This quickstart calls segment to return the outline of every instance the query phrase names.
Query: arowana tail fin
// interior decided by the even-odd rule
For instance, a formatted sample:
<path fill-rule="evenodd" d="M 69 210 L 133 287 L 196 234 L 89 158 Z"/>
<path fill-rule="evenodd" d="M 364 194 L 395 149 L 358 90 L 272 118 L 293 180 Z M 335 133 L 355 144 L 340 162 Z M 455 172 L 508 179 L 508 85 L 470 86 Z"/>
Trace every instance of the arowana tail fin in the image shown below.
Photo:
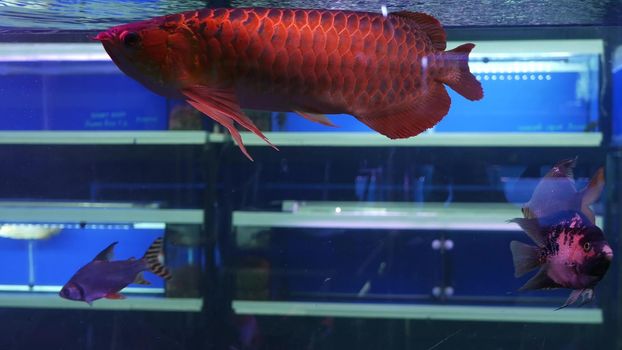
<path fill-rule="evenodd" d="M 449 86 L 461 95 L 470 100 L 479 100 L 483 98 L 483 90 L 480 83 L 470 71 L 468 63 L 468 56 L 475 45 L 471 43 L 467 43 L 457 47 L 452 50 L 445 52 L 445 58 L 449 63 L 450 67 L 452 67 L 452 72 L 441 79 L 441 81 Z"/>
<path fill-rule="evenodd" d="M 145 261 L 150 271 L 166 280 L 170 279 L 172 276 L 170 272 L 160 261 L 160 256 L 163 256 L 163 237 L 158 237 L 150 246 L 146 252 L 142 259 Z"/>

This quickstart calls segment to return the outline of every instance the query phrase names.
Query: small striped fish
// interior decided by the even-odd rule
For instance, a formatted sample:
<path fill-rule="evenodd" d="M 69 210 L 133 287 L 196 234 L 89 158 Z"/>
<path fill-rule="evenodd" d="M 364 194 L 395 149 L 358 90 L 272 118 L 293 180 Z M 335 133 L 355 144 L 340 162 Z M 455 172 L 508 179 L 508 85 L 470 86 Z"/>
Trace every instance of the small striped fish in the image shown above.
<path fill-rule="evenodd" d="M 170 271 L 159 261 L 159 256 L 163 254 L 163 238 L 159 236 L 150 246 L 141 259 L 131 258 L 127 260 L 112 261 L 114 248 L 118 242 L 114 242 L 102 251 L 90 262 L 77 271 L 63 287 L 59 294 L 62 298 L 79 301 L 83 301 L 91 305 L 93 301 L 101 298 L 116 299 L 126 298 L 119 292 L 131 283 L 142 284 L 150 284 L 143 277 L 143 271 L 148 270 L 167 280 L 171 278 Z"/>

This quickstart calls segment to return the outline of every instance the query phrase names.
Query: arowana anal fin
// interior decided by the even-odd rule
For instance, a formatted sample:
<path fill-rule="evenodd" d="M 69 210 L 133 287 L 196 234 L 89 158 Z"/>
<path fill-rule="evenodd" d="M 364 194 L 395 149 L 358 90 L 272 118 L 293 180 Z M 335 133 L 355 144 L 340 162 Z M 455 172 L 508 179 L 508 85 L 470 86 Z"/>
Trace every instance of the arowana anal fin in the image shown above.
<path fill-rule="evenodd" d="M 118 242 L 114 242 L 111 244 L 103 250 L 98 254 L 96 256 L 93 260 L 94 261 L 109 261 L 113 258 L 114 254 L 114 248 Z"/>
<path fill-rule="evenodd" d="M 234 121 L 255 134 L 271 146 L 278 150 L 242 111 L 233 90 L 211 88 L 204 86 L 193 86 L 180 90 L 187 97 L 187 102 L 195 108 L 221 124 L 228 129 L 234 139 L 244 154 L 251 160 L 253 160 L 244 146 L 241 136 L 233 124 Z"/>
<path fill-rule="evenodd" d="M 424 31 L 429 37 L 434 48 L 443 51 L 446 47 L 446 34 L 440 22 L 436 18 L 424 13 L 406 11 L 392 12 L 388 15 L 397 16 L 414 21 L 420 29 Z"/>
<path fill-rule="evenodd" d="M 353 113 L 356 118 L 367 125 L 374 130 L 392 139 L 406 138 L 415 136 L 436 125 L 447 113 L 449 109 L 451 101 L 443 84 L 436 82 L 429 85 L 426 93 L 414 100 L 386 110 L 372 113 Z"/>

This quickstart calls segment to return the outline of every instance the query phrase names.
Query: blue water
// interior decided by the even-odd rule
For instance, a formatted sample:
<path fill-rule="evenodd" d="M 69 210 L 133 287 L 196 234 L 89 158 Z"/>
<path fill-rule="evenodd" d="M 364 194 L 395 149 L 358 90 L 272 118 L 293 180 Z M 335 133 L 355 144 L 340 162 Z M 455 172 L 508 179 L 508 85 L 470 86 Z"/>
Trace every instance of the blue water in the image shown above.
<path fill-rule="evenodd" d="M 105 209 L 116 202 L 134 208 L 161 210 L 192 210 L 192 221 L 184 221 L 188 212 L 179 212 L 173 223 L 166 223 L 164 214 L 105 223 L 53 219 L 68 227 L 49 239 L 30 241 L 0 237 L 0 349 L 207 349 L 224 350 L 321 349 L 620 349 L 619 233 L 622 168 L 622 77 L 619 53 L 622 46 L 622 5 L 617 1 L 418 1 L 334 1 L 327 4 L 309 1 L 137 1 L 43 1 L 9 0 L 0 2 L 0 56 L 0 200 L 0 223 L 49 223 L 34 209 L 15 219 L 6 210 L 26 201 L 41 203 L 96 203 Z M 293 113 L 247 111 L 252 120 L 277 141 L 278 150 L 254 144 L 248 147 L 255 160 L 250 163 L 218 125 L 181 102 L 156 95 L 122 73 L 88 36 L 110 26 L 196 8 L 222 6 L 324 7 L 371 11 L 424 11 L 437 17 L 446 26 L 451 42 L 484 42 L 472 52 L 471 68 L 485 90 L 484 100 L 472 103 L 448 88 L 452 103 L 449 114 L 425 137 L 438 137 L 435 146 L 395 146 L 349 115 L 329 116 L 340 127 L 330 128 L 313 123 Z M 530 242 L 524 232 L 507 229 L 506 220 L 521 216 L 520 206 L 529 199 L 537 182 L 558 160 L 578 156 L 574 177 L 579 191 L 599 168 L 606 167 L 606 189 L 593 208 L 616 255 L 612 268 L 596 288 L 595 302 L 554 312 L 571 290 L 518 291 L 529 277 L 515 278 L 509 241 Z M 110 243 L 118 241 L 115 260 L 141 256 L 155 237 L 166 236 L 165 264 L 173 269 L 173 280 L 165 282 L 149 273 L 150 289 L 130 292 L 124 301 L 97 301 L 94 306 L 61 303 L 54 290 Z M 556 52 L 532 56 L 517 51 L 516 40 L 603 39 L 603 53 Z M 490 40 L 500 40 L 509 54 L 487 56 L 479 50 Z M 372 141 L 373 145 L 336 146 L 343 132 L 353 132 L 359 142 Z M 465 134 L 466 144 L 443 145 L 443 136 Z M 304 132 L 313 132 L 325 145 L 316 147 Z M 48 54 L 60 48 L 71 54 L 60 59 Z M 71 131 L 70 143 L 57 139 L 60 131 Z M 520 148 L 511 142 L 518 134 L 528 145 Z M 137 139 L 119 142 L 119 135 L 130 135 Z M 58 44 L 48 50 L 37 44 Z"/>

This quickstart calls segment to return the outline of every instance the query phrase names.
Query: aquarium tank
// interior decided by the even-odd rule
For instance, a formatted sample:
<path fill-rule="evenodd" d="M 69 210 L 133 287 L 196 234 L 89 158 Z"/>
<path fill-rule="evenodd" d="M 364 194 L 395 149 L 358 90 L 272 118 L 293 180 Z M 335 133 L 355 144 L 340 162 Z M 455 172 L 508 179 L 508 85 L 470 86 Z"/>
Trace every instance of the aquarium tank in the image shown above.
<path fill-rule="evenodd" d="M 0 349 L 212 349 L 216 350 L 457 349 L 622 349 L 621 231 L 622 227 L 622 8 L 620 1 L 362 1 L 126 0 L 60 1 L 0 0 L 0 261 L 4 267 L 0 275 Z"/>

